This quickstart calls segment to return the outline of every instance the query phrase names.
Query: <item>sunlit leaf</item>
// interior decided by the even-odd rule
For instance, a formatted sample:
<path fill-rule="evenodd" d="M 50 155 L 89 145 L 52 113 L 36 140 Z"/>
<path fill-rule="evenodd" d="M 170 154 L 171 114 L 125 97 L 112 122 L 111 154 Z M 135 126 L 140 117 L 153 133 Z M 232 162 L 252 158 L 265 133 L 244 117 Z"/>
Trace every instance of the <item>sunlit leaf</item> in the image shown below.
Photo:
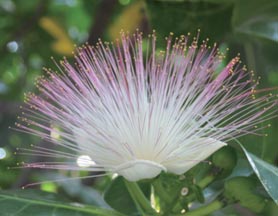
<path fill-rule="evenodd" d="M 72 51 L 74 50 L 74 45 L 73 43 L 66 33 L 61 27 L 54 19 L 48 17 L 44 17 L 40 19 L 39 23 L 42 28 L 46 30 L 49 34 L 53 36 L 56 40 L 52 45 L 53 50 L 60 54 L 69 56 L 72 55 Z"/>
<path fill-rule="evenodd" d="M 119 34 L 120 31 L 123 30 L 133 32 L 138 28 L 140 27 L 140 23 L 143 19 L 143 15 L 142 11 L 144 7 L 144 2 L 140 0 L 131 4 L 123 10 L 121 14 L 116 18 L 108 28 L 108 32 L 110 39 L 114 40 L 114 39 L 118 38 Z"/>
<path fill-rule="evenodd" d="M 254 171 L 260 180 L 262 184 L 266 190 L 275 202 L 278 204 L 278 189 L 277 191 L 278 183 L 278 168 L 264 161 L 253 154 L 249 152 L 241 145 L 242 148 L 248 160 Z"/>

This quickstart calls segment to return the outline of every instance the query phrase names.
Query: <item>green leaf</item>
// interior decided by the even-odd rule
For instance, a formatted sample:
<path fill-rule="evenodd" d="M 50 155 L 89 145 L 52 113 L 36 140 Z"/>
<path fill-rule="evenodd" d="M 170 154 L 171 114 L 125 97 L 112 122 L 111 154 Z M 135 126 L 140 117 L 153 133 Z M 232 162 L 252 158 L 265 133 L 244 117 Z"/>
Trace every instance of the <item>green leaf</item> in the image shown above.
<path fill-rule="evenodd" d="M 105 191 L 104 196 L 104 200 L 113 208 L 119 211 L 128 215 L 137 214 L 137 210 L 136 206 L 131 197 L 125 185 L 123 177 L 119 177 L 115 179 L 114 179 L 108 189 Z"/>
<path fill-rule="evenodd" d="M 271 40 L 275 42 L 278 42 L 278 25 L 277 20 L 273 20 L 270 18 L 259 18 L 261 19 L 251 20 L 250 20 L 242 24 L 236 28 L 236 31 L 247 34 L 252 35 L 257 37 Z"/>
<path fill-rule="evenodd" d="M 147 0 L 147 8 L 148 14 L 152 28 L 156 29 L 158 36 L 158 40 L 159 44 L 163 44 L 164 40 L 160 41 L 160 38 L 164 39 L 170 32 L 176 33 L 174 34 L 178 36 L 187 34 L 190 31 L 194 37 L 197 33 L 197 29 L 201 29 L 200 40 L 205 39 L 209 37 L 213 42 L 223 40 L 223 36 L 228 33 L 231 29 L 231 21 L 233 5 L 232 3 L 225 1 L 221 3 L 216 3 L 200 1 L 159 1 Z"/>
<path fill-rule="evenodd" d="M 105 202 L 101 194 L 95 189 L 91 187 L 87 186 L 83 184 L 82 183 L 80 179 L 77 179 L 73 181 L 65 181 L 57 182 L 57 183 L 60 187 L 58 191 L 61 192 L 65 193 L 65 195 L 75 201 L 80 202 L 84 204 L 96 206 L 103 208 L 109 208 L 109 206 Z M 68 177 L 66 175 L 50 172 L 45 172 L 45 174 L 40 174 L 38 178 L 39 181 L 42 181 L 48 178 L 49 179 L 64 179 Z"/>
<path fill-rule="evenodd" d="M 236 1 L 237 0 L 155 0 L 153 1 L 164 2 L 192 2 L 196 3 L 203 2 L 218 3 L 229 3 L 233 2 L 232 3 Z"/>
<path fill-rule="evenodd" d="M 278 184 L 278 168 L 266 162 L 249 152 L 241 145 L 242 148 L 248 160 L 254 171 L 260 180 L 262 184 L 268 193 L 276 203 L 277 205 L 278 203 L 278 192 L 277 188 Z"/>
<path fill-rule="evenodd" d="M 232 22 L 234 31 L 237 32 L 270 40 L 278 42 L 278 16 L 277 12 L 278 8 L 278 2 L 275 0 L 262 1 L 260 0 L 248 0 L 242 1 L 238 0 L 235 6 Z"/>
<path fill-rule="evenodd" d="M 115 211 L 107 209 L 103 209 L 91 206 L 88 206 L 77 203 L 71 203 L 61 202 L 55 194 L 51 193 L 47 193 L 39 191 L 32 190 L 20 191 L 1 191 L 0 196 L 0 203 L 1 215 L 6 216 L 28 216 L 33 215 L 50 216 L 48 215 L 63 216 L 65 215 L 70 216 L 72 215 L 77 216 L 90 216 L 94 215 L 99 216 L 104 215 L 102 216 L 112 215 L 119 216 L 123 216 L 123 215 Z"/>
<path fill-rule="evenodd" d="M 203 192 L 201 188 L 197 185 L 194 185 L 191 187 L 190 188 L 193 192 L 195 195 L 197 199 L 200 203 L 204 203 L 205 201 Z"/>
<path fill-rule="evenodd" d="M 104 199 L 111 207 L 120 212 L 129 215 L 138 215 L 138 211 L 136 206 L 131 196 L 128 191 L 124 181 L 123 177 L 120 176 L 113 180 L 111 184 L 105 192 L 104 195 Z M 148 183 L 140 183 L 139 185 L 146 197 L 149 197 L 150 193 L 150 184 Z"/>

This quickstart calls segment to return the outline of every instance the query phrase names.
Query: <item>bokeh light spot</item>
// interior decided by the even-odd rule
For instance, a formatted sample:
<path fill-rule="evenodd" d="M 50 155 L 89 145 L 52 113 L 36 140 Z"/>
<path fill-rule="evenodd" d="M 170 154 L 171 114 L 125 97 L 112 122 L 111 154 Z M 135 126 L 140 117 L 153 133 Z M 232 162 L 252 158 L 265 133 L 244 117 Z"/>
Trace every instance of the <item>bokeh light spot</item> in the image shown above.
<path fill-rule="evenodd" d="M 96 164 L 91 158 L 90 156 L 86 155 L 82 155 L 78 157 L 76 163 L 77 161 L 77 165 L 80 167 L 83 167 L 84 168 L 92 166 Z"/>
<path fill-rule="evenodd" d="M 4 148 L 0 148 L 0 159 L 4 159 L 6 156 L 7 155 L 5 149 Z"/>
<path fill-rule="evenodd" d="M 52 128 L 50 132 L 50 137 L 54 140 L 58 140 L 60 137 L 60 132 L 59 134 L 60 131 L 58 127 L 52 126 Z"/>
<path fill-rule="evenodd" d="M 17 52 L 18 48 L 18 43 L 16 41 L 12 41 L 8 43 L 7 42 L 7 47 L 9 51 L 13 53 Z"/>
<path fill-rule="evenodd" d="M 128 5 L 130 2 L 130 0 L 119 0 L 119 3 L 123 5 Z"/>

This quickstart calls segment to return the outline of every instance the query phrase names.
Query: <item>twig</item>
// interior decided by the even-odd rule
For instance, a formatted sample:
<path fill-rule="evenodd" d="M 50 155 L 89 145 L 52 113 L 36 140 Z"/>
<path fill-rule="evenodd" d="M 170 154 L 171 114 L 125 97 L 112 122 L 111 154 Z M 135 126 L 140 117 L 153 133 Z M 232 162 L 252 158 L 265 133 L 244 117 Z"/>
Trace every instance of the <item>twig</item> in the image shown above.
<path fill-rule="evenodd" d="M 118 2 L 117 0 L 103 0 L 100 4 L 99 6 L 97 15 L 94 18 L 94 23 L 91 27 L 91 31 L 90 29 L 88 40 L 87 40 L 89 44 L 94 45 L 98 40 L 98 38 L 102 36 L 106 28 L 109 23 L 111 17 L 115 7 Z"/>

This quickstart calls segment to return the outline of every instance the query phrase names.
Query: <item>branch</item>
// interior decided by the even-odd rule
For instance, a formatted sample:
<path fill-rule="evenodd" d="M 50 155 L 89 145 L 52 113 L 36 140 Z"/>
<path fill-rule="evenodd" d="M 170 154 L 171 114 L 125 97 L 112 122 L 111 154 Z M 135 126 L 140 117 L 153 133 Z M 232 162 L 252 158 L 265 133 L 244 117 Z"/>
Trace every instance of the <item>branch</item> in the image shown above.
<path fill-rule="evenodd" d="M 100 5 L 97 11 L 98 11 L 97 15 L 96 15 L 94 23 L 91 27 L 91 31 L 90 29 L 88 40 L 87 40 L 90 45 L 94 45 L 98 40 L 98 38 L 102 36 L 106 28 L 109 23 L 111 17 L 113 13 L 114 9 L 118 2 L 117 0 L 104 0 L 102 1 L 101 1 Z"/>

